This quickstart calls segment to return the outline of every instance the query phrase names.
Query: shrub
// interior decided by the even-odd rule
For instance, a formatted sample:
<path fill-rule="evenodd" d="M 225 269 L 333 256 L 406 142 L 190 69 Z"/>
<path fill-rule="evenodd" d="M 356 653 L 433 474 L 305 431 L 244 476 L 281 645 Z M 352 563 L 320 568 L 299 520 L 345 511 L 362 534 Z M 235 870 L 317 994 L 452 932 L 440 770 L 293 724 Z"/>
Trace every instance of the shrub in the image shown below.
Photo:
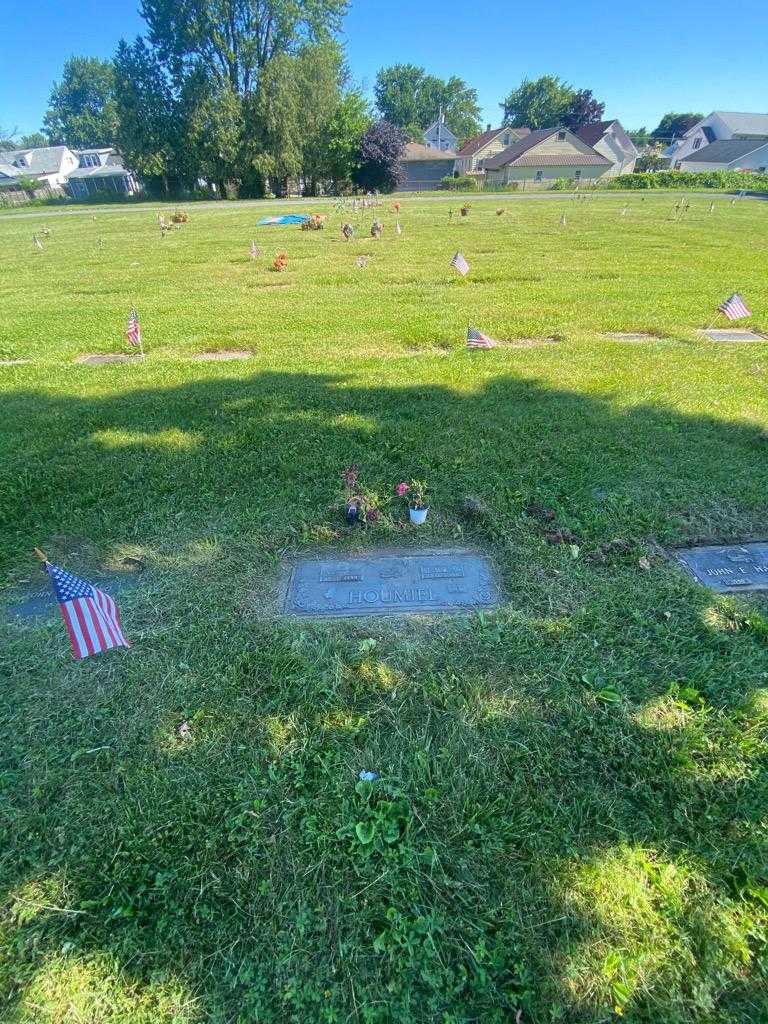
<path fill-rule="evenodd" d="M 556 191 L 566 191 L 571 190 L 574 186 L 573 180 L 568 178 L 558 178 L 551 184 L 551 190 Z"/>
<path fill-rule="evenodd" d="M 495 184 L 486 182 L 484 186 L 484 191 L 493 192 L 514 192 L 519 190 L 520 184 L 518 181 L 511 181 L 505 184 Z"/>
<path fill-rule="evenodd" d="M 447 176 L 442 179 L 439 188 L 442 190 L 457 191 L 476 191 L 478 187 L 478 182 L 476 177 L 471 175 L 456 176 Z"/>
<path fill-rule="evenodd" d="M 764 191 L 768 192 L 768 174 L 761 174 L 746 172 L 713 170 L 700 172 L 666 170 L 651 172 L 638 172 L 618 176 L 606 183 L 605 187 L 611 189 L 633 190 L 656 189 L 708 189 Z"/>

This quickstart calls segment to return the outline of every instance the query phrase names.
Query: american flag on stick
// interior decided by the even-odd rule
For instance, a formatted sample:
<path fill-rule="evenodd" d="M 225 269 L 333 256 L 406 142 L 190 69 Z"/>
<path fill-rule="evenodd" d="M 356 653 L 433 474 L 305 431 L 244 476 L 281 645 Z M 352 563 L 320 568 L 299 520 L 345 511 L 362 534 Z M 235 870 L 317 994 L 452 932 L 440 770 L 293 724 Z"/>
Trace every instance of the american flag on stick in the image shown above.
<path fill-rule="evenodd" d="M 126 335 L 128 341 L 131 345 L 138 346 L 143 352 L 141 331 L 137 312 L 134 306 L 132 307 L 129 315 Z"/>
<path fill-rule="evenodd" d="M 463 277 L 468 273 L 470 268 L 462 252 L 459 251 L 455 254 L 449 264 Z"/>
<path fill-rule="evenodd" d="M 737 293 L 733 293 L 730 297 L 723 302 L 717 309 L 730 320 L 735 320 L 751 316 L 752 314 L 746 305 L 741 295 Z"/>
<path fill-rule="evenodd" d="M 122 632 L 119 610 L 111 597 L 88 582 L 44 560 L 44 565 L 51 581 L 76 659 L 81 659 L 117 647 L 131 647 Z"/>
<path fill-rule="evenodd" d="M 402 229 L 399 220 L 396 220 L 395 229 L 396 236 L 397 235 L 401 235 L 402 233 Z"/>
<path fill-rule="evenodd" d="M 250 248 L 250 256 L 252 260 L 257 259 L 260 255 L 260 251 L 254 239 L 251 243 Z"/>
<path fill-rule="evenodd" d="M 476 328 L 469 326 L 467 334 L 467 350 L 486 349 L 490 349 L 497 346 L 498 342 L 482 333 Z"/>
<path fill-rule="evenodd" d="M 42 251 L 44 247 L 39 239 L 36 234 L 33 234 L 32 239 L 33 243 L 37 250 Z"/>

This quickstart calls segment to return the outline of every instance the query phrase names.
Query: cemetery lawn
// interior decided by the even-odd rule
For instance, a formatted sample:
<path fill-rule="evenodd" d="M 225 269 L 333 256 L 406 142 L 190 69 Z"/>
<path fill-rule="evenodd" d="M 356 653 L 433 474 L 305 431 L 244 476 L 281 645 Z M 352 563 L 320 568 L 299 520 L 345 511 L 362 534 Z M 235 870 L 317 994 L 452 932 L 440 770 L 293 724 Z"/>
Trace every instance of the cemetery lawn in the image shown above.
<path fill-rule="evenodd" d="M 692 582 L 664 553 L 680 544 L 768 538 L 768 344 L 722 345 L 696 335 L 734 289 L 755 312 L 750 326 L 768 333 L 768 203 L 697 198 L 681 222 L 669 219 L 675 196 L 581 200 L 475 203 L 465 221 L 447 214 L 461 204 L 403 200 L 398 238 L 389 202 L 357 218 L 358 237 L 344 244 L 332 205 L 326 231 L 253 227 L 266 208 L 189 208 L 190 222 L 163 241 L 149 210 L 0 219 L 0 360 L 30 360 L 0 367 L 0 554 L 3 609 L 41 581 L 32 546 L 76 573 L 132 575 L 119 600 L 131 649 L 73 662 L 60 618 L 0 621 L 0 1019 L 9 1024 L 511 1023 L 582 1024 L 622 1020 L 660 1024 L 768 1021 L 768 616 L 765 595 L 720 596 Z M 295 622 L 280 617 L 276 598 L 282 563 L 300 553 L 440 545 L 481 548 L 496 562 L 505 593 L 498 611 L 468 617 Z M 366 531 L 348 531 L 340 515 L 341 471 L 354 461 L 365 486 L 387 500 L 381 520 Z M 131 304 L 142 318 L 146 363 L 92 367 L 72 362 L 81 353 L 120 352 Z M 427 480 L 432 508 L 426 525 L 414 531 L 392 489 L 409 477 Z M 500 339 L 556 340 L 471 354 L 463 350 L 468 323 Z M 248 360 L 195 362 L 196 352 L 246 349 Z M 473 269 L 461 280 L 447 265 L 459 248 Z M 652 338 L 632 343 L 608 339 L 603 332 L 648 332 Z M 385 225 L 381 242 L 365 237 L 375 211 Z M 266 269 L 279 249 L 289 256 L 285 273 Z M 363 770 L 381 773 L 378 782 L 357 784 Z"/>

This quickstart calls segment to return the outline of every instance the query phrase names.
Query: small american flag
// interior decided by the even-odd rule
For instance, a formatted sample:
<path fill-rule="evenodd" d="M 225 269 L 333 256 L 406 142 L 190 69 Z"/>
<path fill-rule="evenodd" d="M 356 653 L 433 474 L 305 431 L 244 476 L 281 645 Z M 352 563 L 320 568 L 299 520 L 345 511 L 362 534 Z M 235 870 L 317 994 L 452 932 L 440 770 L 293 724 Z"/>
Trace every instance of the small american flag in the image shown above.
<path fill-rule="evenodd" d="M 401 235 L 402 233 L 402 229 L 398 219 L 395 225 L 395 231 L 396 235 Z"/>
<path fill-rule="evenodd" d="M 250 256 L 252 260 L 257 259 L 260 255 L 260 251 L 255 241 L 252 241 L 250 247 Z"/>
<path fill-rule="evenodd" d="M 138 315 L 135 307 L 132 307 L 128 318 L 127 337 L 128 342 L 135 346 L 141 346 L 141 332 Z"/>
<path fill-rule="evenodd" d="M 39 239 L 36 234 L 33 234 L 32 241 L 33 239 L 33 243 L 37 250 L 42 251 L 44 247 Z"/>
<path fill-rule="evenodd" d="M 567 218 L 565 213 L 561 214 L 560 222 L 560 226 L 564 227 L 567 226 Z"/>
<path fill-rule="evenodd" d="M 467 334 L 467 350 L 480 349 L 490 349 L 496 347 L 498 343 L 494 340 L 480 332 L 479 330 L 473 327 L 469 327 Z"/>
<path fill-rule="evenodd" d="M 88 582 L 46 561 L 45 568 L 49 575 L 70 640 L 75 658 L 80 659 L 120 646 L 128 648 L 130 644 L 123 635 L 118 607 L 111 597 Z"/>
<path fill-rule="evenodd" d="M 751 312 L 746 305 L 742 297 L 738 293 L 734 293 L 718 307 L 718 310 L 726 316 L 730 321 L 752 316 Z"/>
<path fill-rule="evenodd" d="M 458 251 L 453 257 L 450 264 L 461 276 L 466 276 L 470 268 L 462 252 Z"/>

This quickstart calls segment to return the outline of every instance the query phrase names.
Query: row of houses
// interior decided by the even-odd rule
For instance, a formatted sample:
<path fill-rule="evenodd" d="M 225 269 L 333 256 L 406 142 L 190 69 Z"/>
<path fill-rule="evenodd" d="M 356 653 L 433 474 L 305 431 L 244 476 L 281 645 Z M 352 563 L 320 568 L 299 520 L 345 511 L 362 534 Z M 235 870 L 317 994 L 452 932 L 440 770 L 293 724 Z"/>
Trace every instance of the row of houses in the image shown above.
<path fill-rule="evenodd" d="M 675 140 L 663 153 L 672 168 L 685 171 L 732 170 L 765 172 L 768 167 L 768 114 L 720 111 L 714 111 L 689 129 L 679 140 Z"/>
<path fill-rule="evenodd" d="M 617 119 L 584 126 L 576 131 L 563 127 L 535 130 L 525 127 L 487 127 L 486 131 L 470 139 L 458 151 L 446 145 L 446 126 L 437 122 L 425 132 L 426 145 L 411 143 L 406 146 L 402 163 L 404 174 L 401 190 L 420 191 L 437 188 L 444 177 L 456 175 L 476 176 L 478 183 L 498 187 L 516 184 L 522 188 L 546 188 L 558 179 L 568 179 L 577 183 L 593 184 L 598 180 L 633 171 L 639 153 Z M 440 147 L 433 142 L 438 131 L 440 135 Z"/>
<path fill-rule="evenodd" d="M 32 179 L 54 193 L 68 192 L 77 199 L 107 193 L 131 196 L 139 190 L 139 185 L 134 175 L 124 165 L 121 158 L 114 149 L 108 147 L 76 150 L 63 146 L 57 146 L 0 151 L 0 189 L 19 189 L 27 180 Z"/>

